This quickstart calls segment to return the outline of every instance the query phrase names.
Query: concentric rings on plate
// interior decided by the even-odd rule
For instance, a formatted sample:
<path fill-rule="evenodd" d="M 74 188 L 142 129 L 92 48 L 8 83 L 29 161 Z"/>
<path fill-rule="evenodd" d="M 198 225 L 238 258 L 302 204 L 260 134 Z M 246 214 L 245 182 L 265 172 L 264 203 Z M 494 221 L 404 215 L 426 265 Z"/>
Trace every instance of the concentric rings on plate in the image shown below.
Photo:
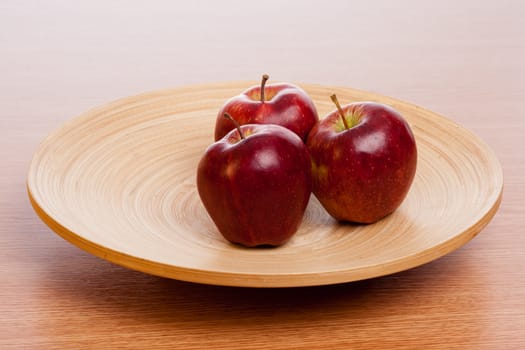
<path fill-rule="evenodd" d="M 239 82 L 195 86 L 154 92 L 123 99 L 95 109 L 71 120 L 46 138 L 35 153 L 28 175 L 28 192 L 35 210 L 50 227 L 67 240 L 85 250 L 110 261 L 137 270 L 166 277 L 202 283 L 241 286 L 270 287 L 316 285 L 346 282 L 389 274 L 423 264 L 453 251 L 470 240 L 490 221 L 499 206 L 503 183 L 501 166 L 492 150 L 474 134 L 445 118 L 416 106 L 387 97 L 347 88 L 335 88 L 313 85 L 300 85 L 312 96 L 321 117 L 333 109 L 328 95 L 335 93 L 344 101 L 372 100 L 389 104 L 400 111 L 412 126 L 418 145 L 418 168 L 412 188 L 402 206 L 393 214 L 373 225 L 339 224 L 329 217 L 312 195 L 302 226 L 292 240 L 283 246 L 271 249 L 248 249 L 226 242 L 213 225 L 199 199 L 195 184 L 196 166 L 206 147 L 213 142 L 213 130 L 216 113 L 224 101 L 252 84 Z"/>

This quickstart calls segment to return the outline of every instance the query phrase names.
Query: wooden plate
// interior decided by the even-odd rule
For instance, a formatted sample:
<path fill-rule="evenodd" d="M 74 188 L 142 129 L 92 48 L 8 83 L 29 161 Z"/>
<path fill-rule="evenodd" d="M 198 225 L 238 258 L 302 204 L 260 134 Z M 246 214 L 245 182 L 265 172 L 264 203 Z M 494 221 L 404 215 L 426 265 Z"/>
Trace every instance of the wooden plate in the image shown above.
<path fill-rule="evenodd" d="M 298 232 L 285 246 L 269 249 L 249 249 L 227 243 L 219 234 L 200 201 L 195 184 L 196 166 L 205 149 L 212 141 L 216 113 L 225 100 L 253 84 L 247 82 L 204 85 L 159 91 L 123 99 L 90 111 L 68 122 L 46 138 L 35 153 L 28 175 L 28 193 L 34 208 L 43 221 L 61 236 L 75 245 L 99 257 L 132 269 L 175 279 L 218 285 L 268 287 L 319 285 L 352 281 L 390 274 L 426 263 L 457 249 L 479 233 L 494 215 L 500 203 L 503 183 L 502 169 L 493 151 L 474 134 L 441 116 L 413 105 L 390 98 L 353 89 L 302 85 L 314 100 L 321 116 L 334 109 L 328 95 L 335 92 L 341 101 L 372 100 L 389 104 L 400 111 L 410 123 L 417 139 L 419 156 L 416 177 L 407 198 L 395 213 L 373 225 L 341 225 L 330 218 L 313 196 Z"/>

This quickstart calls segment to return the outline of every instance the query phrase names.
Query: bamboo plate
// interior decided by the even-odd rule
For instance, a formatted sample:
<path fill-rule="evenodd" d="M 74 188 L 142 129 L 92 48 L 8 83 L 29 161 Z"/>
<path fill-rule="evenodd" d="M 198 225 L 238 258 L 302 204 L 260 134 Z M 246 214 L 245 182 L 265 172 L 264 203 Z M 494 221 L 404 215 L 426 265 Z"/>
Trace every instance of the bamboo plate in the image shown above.
<path fill-rule="evenodd" d="M 400 208 L 392 215 L 373 225 L 341 225 L 331 219 L 312 195 L 302 224 L 293 239 L 279 248 L 250 249 L 230 244 L 221 237 L 198 198 L 195 181 L 197 164 L 206 147 L 212 142 L 216 113 L 226 99 L 239 93 L 252 84 L 240 82 L 204 85 L 160 91 L 123 99 L 90 111 L 68 122 L 46 138 L 35 153 L 28 175 L 28 193 L 35 211 L 47 225 L 71 243 L 99 257 L 132 269 L 169 278 L 218 285 L 269 287 L 320 285 L 352 281 L 386 275 L 427 263 L 460 247 L 481 231 L 495 214 L 500 203 L 503 184 L 502 169 L 493 151 L 474 134 L 447 119 L 427 110 L 395 99 L 347 88 L 336 88 L 313 85 L 301 85 L 315 101 L 320 117 L 333 109 L 329 95 L 335 92 L 341 101 L 369 100 L 383 102 L 399 110 L 412 126 L 418 145 L 418 169 L 410 192 Z"/>

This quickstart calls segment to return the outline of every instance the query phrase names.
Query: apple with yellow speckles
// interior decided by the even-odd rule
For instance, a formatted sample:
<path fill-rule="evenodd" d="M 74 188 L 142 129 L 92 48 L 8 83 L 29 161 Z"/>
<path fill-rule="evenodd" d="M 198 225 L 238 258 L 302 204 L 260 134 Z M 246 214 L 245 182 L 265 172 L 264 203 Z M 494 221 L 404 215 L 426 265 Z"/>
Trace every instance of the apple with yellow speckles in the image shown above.
<path fill-rule="evenodd" d="M 332 95 L 332 100 L 337 108 L 316 124 L 310 132 L 307 142 L 312 161 L 313 193 L 331 216 L 340 221 L 347 221 L 359 223 L 374 223 L 395 211 L 406 197 L 415 176 L 417 163 L 417 150 L 415 138 L 409 125 L 399 112 L 390 106 L 374 102 L 355 102 L 341 107 L 336 96 Z"/>
<path fill-rule="evenodd" d="M 319 119 L 316 108 L 312 100 L 304 90 L 297 86 L 289 83 L 281 83 L 265 84 L 270 77 L 266 74 L 263 74 L 260 86 L 254 86 L 249 88 L 240 94 L 231 98 L 225 102 L 219 111 L 216 119 L 215 132 L 215 140 L 217 141 L 223 137 L 231 130 L 235 128 L 234 123 L 227 119 L 223 118 L 224 113 L 229 113 L 240 125 L 249 124 L 276 124 L 285 127 L 294 132 L 305 142 L 311 129 Z"/>
<path fill-rule="evenodd" d="M 299 136 L 285 127 L 271 124 L 249 124 L 241 126 L 227 114 L 224 116 L 234 123 L 235 128 L 218 141 L 209 146 L 198 164 L 197 175 L 197 186 L 199 195 L 206 210 L 220 232 L 228 241 L 250 247 L 265 245 L 272 246 L 282 245 L 292 237 L 300 225 L 311 194 L 312 179 L 311 174 L 311 162 L 306 146 Z"/>

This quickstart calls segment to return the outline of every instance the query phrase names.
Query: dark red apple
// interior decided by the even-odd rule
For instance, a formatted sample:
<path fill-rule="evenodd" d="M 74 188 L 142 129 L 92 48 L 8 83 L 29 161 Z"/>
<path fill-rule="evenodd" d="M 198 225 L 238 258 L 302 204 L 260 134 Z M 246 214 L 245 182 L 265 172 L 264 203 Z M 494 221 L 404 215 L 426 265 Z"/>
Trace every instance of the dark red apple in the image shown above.
<path fill-rule="evenodd" d="M 215 141 L 219 140 L 235 127 L 234 123 L 227 119 L 223 118 L 224 113 L 229 113 L 240 125 L 249 124 L 275 124 L 283 126 L 293 131 L 305 142 L 308 134 L 318 120 L 318 115 L 314 103 L 304 90 L 294 85 L 286 83 L 280 83 L 265 85 L 269 75 L 263 75 L 262 81 L 260 86 L 253 86 L 242 93 L 228 100 L 220 110 L 217 116 L 215 128 Z"/>
<path fill-rule="evenodd" d="M 206 151 L 199 163 L 197 173 L 197 182 L 198 192 L 206 210 L 220 232 L 228 241 L 250 247 L 262 245 L 278 246 L 286 242 L 297 231 L 305 211 L 311 192 L 311 161 L 305 144 L 296 134 L 281 126 L 269 124 L 248 124 L 230 131 L 226 136 L 211 145 Z"/>
<path fill-rule="evenodd" d="M 417 156 L 416 142 L 410 127 L 398 111 L 389 106 L 373 102 L 357 102 L 341 107 L 333 94 L 332 99 L 338 108 L 331 112 L 312 129 L 308 138 L 307 144 L 312 160 L 313 192 L 328 213 L 337 220 L 361 223 L 373 223 L 395 211 L 405 198 L 413 181 L 416 172 Z"/>

